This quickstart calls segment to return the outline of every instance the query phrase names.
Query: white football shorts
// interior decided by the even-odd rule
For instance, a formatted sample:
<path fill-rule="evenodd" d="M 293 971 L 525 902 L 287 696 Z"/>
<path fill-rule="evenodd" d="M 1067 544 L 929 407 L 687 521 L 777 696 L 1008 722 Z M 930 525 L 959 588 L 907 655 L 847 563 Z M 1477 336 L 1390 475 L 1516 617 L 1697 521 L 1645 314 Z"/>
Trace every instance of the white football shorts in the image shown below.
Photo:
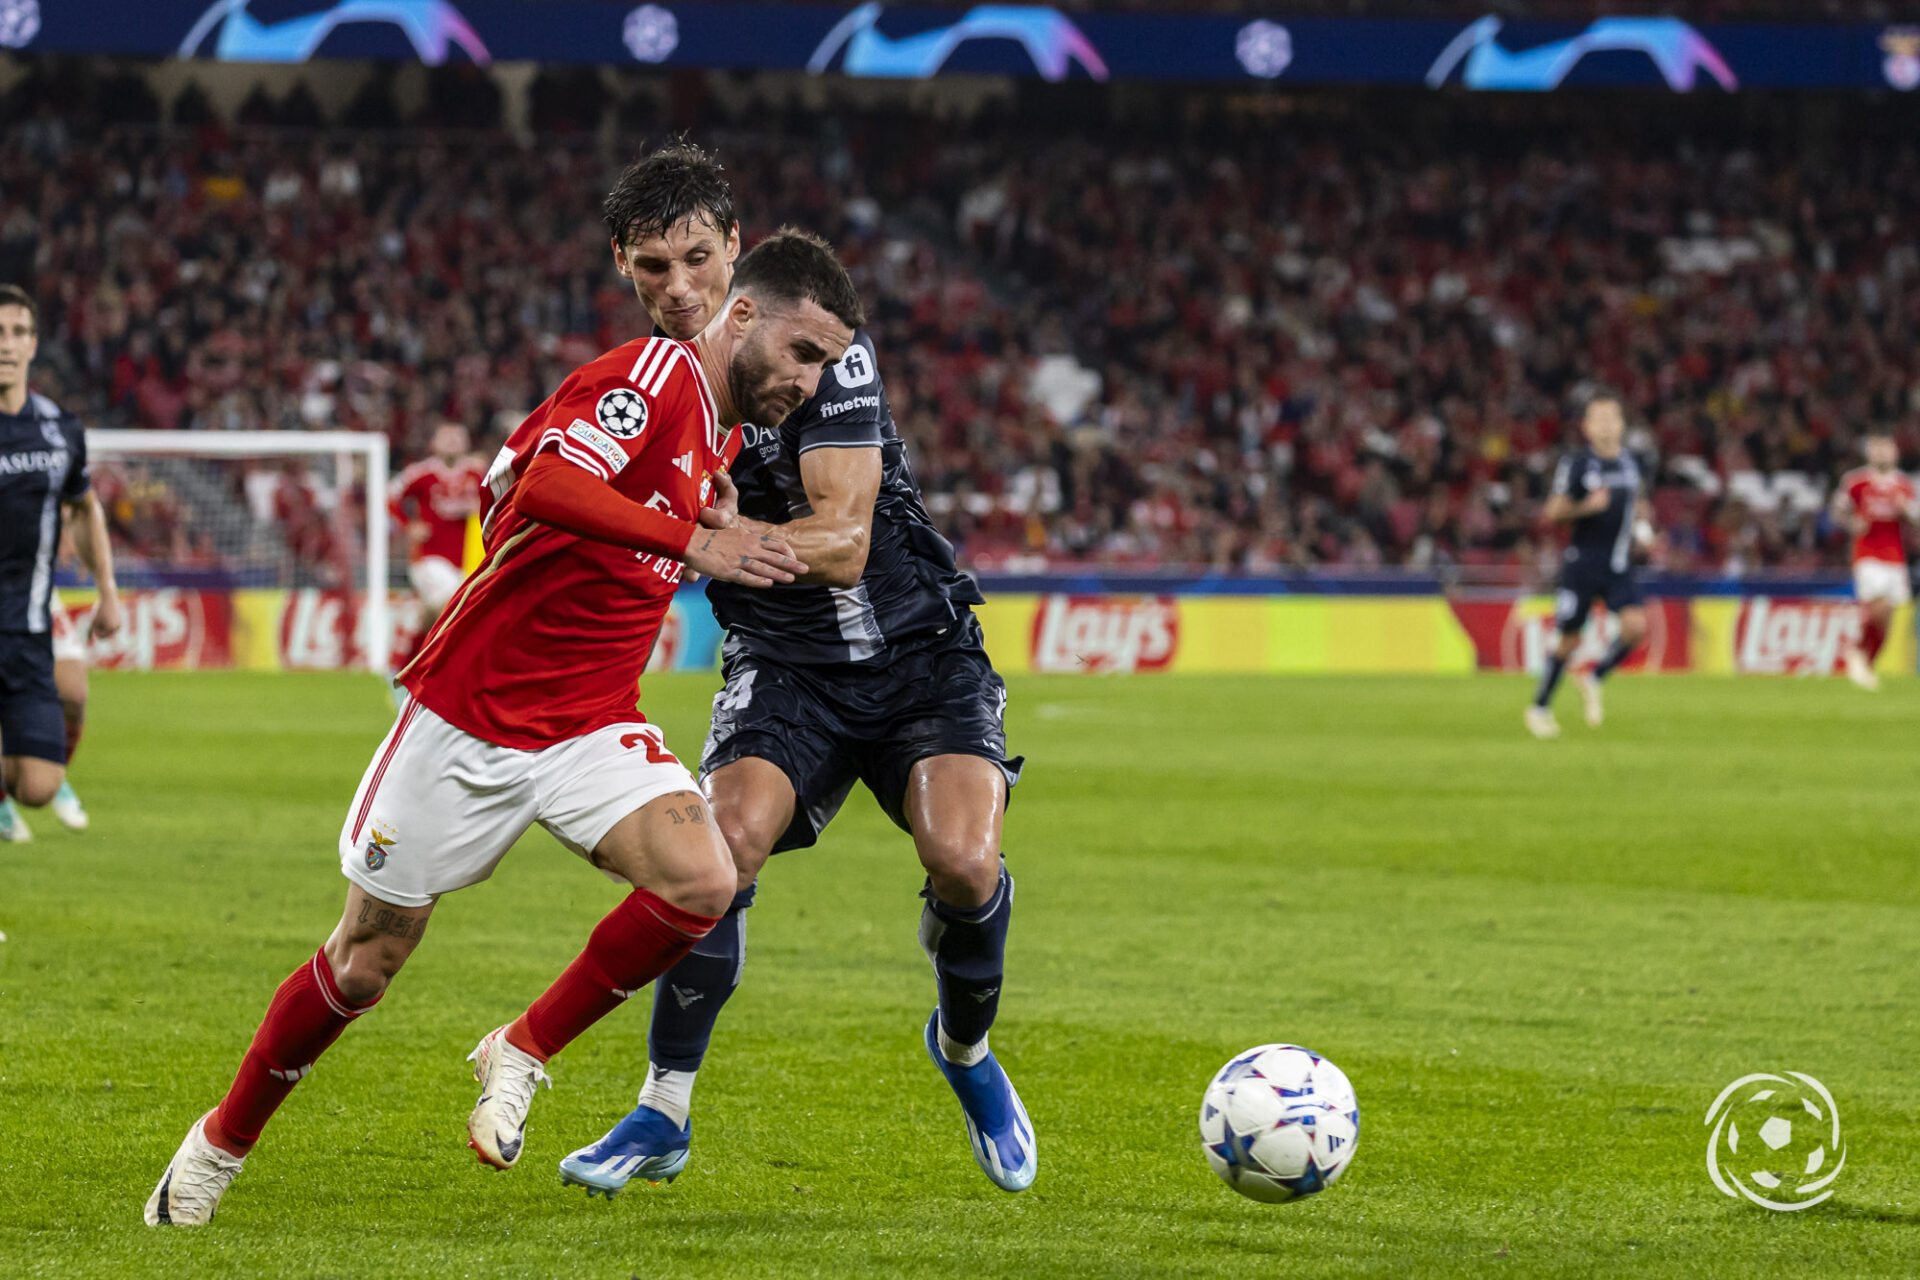
<path fill-rule="evenodd" d="M 364 774 L 342 829 L 338 847 L 344 876 L 378 899 L 400 906 L 423 907 L 440 895 L 486 880 L 510 847 L 536 821 L 576 854 L 587 857 L 619 820 L 666 793 L 698 790 L 688 770 L 666 750 L 660 728 L 639 721 L 611 726 L 534 751 L 505 748 L 467 734 L 410 699 Z"/>
<path fill-rule="evenodd" d="M 409 580 L 421 602 L 428 612 L 436 615 L 443 609 L 465 579 L 459 567 L 447 559 L 437 556 L 423 556 L 409 563 L 408 574 Z"/>
<path fill-rule="evenodd" d="M 1911 603 L 1911 587 L 1907 565 L 1872 559 L 1862 559 L 1853 565 L 1856 600 L 1861 601 L 1885 600 L 1897 608 Z"/>
<path fill-rule="evenodd" d="M 52 653 L 55 661 L 69 660 L 86 661 L 87 653 L 84 629 L 74 624 L 64 608 L 56 598 L 49 609 Z M 91 612 L 83 616 L 90 626 Z"/>

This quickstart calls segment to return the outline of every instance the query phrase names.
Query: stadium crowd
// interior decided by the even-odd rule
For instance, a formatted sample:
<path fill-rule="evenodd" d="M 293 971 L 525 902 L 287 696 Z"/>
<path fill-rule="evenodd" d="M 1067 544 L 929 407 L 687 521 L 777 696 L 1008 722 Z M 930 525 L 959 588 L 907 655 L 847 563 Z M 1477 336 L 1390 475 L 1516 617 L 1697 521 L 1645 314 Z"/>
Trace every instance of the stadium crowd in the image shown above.
<path fill-rule="evenodd" d="M 1920 451 L 1920 163 L 1910 142 L 1830 155 L 1507 128 L 1470 145 L 1417 145 L 1390 120 L 1249 118 L 1127 132 L 1072 123 L 1041 139 L 986 114 L 966 124 L 898 111 L 719 120 L 697 131 L 733 172 L 749 242 L 787 220 L 821 230 L 841 246 L 866 296 L 893 408 L 936 516 L 977 568 L 1073 563 L 1273 570 L 1294 566 L 1467 565 L 1536 572 L 1554 553 L 1536 515 L 1578 396 L 1602 385 L 1623 393 L 1638 447 L 1655 463 L 1662 563 L 1686 571 L 1843 563 L 1845 538 L 1826 521 L 1823 499 L 1869 425 L 1895 429 L 1910 457 Z M 45 111 L 0 140 L 0 276 L 30 282 L 43 306 L 42 378 L 97 422 L 200 429 L 344 427 L 386 431 L 406 460 L 443 417 L 498 437 L 586 357 L 644 331 L 639 307 L 611 268 L 596 203 L 619 160 L 584 130 L 518 146 L 496 131 L 428 129 L 342 133 L 277 123 L 105 126 L 83 146 Z"/>

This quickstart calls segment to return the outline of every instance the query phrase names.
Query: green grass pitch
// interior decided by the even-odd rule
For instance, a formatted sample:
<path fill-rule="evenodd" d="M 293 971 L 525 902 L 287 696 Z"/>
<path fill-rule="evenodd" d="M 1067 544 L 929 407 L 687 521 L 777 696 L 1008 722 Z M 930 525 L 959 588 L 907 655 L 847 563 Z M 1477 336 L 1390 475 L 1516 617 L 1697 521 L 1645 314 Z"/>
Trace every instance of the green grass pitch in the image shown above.
<path fill-rule="evenodd" d="M 474 1090 L 462 1059 L 482 1033 L 516 1014 L 574 954 L 618 890 L 536 831 L 487 884 L 449 899 L 382 1009 L 357 1025 L 294 1093 L 209 1228 L 160 1232 L 140 1224 L 143 1201 L 188 1124 L 221 1094 L 274 985 L 327 935 L 344 894 L 332 849 L 345 804 L 391 713 L 366 676 L 96 676 L 92 724 L 75 774 L 95 827 L 77 838 L 35 814 L 37 842 L 0 851 L 0 1276 L 548 1277 L 707 1276 L 1904 1276 L 1920 1271 L 1920 880 L 1914 783 L 1920 682 L 1895 681 L 1876 699 L 1836 681 L 1629 678 L 1613 683 L 1610 724 L 1586 731 L 1568 692 L 1563 740 L 1540 745 L 1522 733 L 1518 679 L 1016 679 L 1012 737 L 1031 762 L 1010 814 L 1007 847 L 1019 884 L 1006 996 L 993 1043 L 1022 1090 L 1041 1137 L 1041 1178 L 1029 1194 L 998 1193 L 969 1160 L 957 1107 L 920 1048 L 933 982 L 914 940 L 920 878 L 909 844 L 858 791 L 820 848 L 775 859 L 749 922 L 749 967 L 699 1082 L 693 1160 L 680 1181 L 602 1202 L 558 1185 L 554 1162 L 626 1111 L 644 1068 L 644 998 L 558 1057 L 515 1172 L 484 1171 L 463 1145 Z M 1276 1208 L 1241 1200 L 1212 1178 L 1197 1147 L 1196 1106 L 1209 1074 L 1238 1049 L 1276 1039 L 1311 1045 L 1351 1073 L 1364 1110 L 1357 1161 L 1330 1193 Z M 1776 1215 L 1716 1193 L 1704 1170 L 1706 1106 L 1736 1075 L 1788 1067 L 1820 1077 L 1840 1102 L 1849 1158 L 1831 1203 Z M 684 756 L 697 754 L 712 678 L 650 678 L 644 704 Z"/>

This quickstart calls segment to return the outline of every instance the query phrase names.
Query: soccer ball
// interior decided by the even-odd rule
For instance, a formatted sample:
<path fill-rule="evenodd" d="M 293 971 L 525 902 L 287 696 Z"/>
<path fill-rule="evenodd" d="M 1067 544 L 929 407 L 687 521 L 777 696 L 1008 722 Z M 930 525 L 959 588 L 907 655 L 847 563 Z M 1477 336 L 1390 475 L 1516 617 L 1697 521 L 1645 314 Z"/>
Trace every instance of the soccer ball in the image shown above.
<path fill-rule="evenodd" d="M 1200 1133 L 1204 1153 L 1214 1172 L 1234 1190 L 1258 1202 L 1279 1203 L 1317 1193 L 1336 1181 L 1349 1165 L 1358 1144 L 1360 1115 L 1356 1096 L 1345 1074 L 1331 1062 L 1295 1044 L 1269 1044 L 1250 1049 L 1230 1060 L 1209 1083 L 1200 1111 Z"/>

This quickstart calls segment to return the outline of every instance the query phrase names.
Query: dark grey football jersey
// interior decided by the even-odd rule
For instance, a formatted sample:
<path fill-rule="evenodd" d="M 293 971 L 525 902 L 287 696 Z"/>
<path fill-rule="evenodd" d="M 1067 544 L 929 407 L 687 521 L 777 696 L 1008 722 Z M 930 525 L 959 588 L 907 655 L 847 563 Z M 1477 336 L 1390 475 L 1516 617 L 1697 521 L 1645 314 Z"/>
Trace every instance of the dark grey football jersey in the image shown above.
<path fill-rule="evenodd" d="M 83 499 L 90 487 L 84 434 L 79 421 L 38 393 L 30 393 L 21 414 L 0 413 L 0 631 L 39 633 L 49 631 L 55 564 L 62 526 L 63 504 Z"/>
<path fill-rule="evenodd" d="M 1599 513 L 1577 519 L 1573 523 L 1566 558 L 1588 567 L 1623 572 L 1629 567 L 1634 521 L 1641 484 L 1641 469 L 1633 457 L 1624 451 L 1612 459 L 1603 458 L 1582 447 L 1563 456 L 1554 474 L 1551 491 L 1579 502 L 1597 490 L 1606 489 L 1610 496 L 1608 506 Z"/>
<path fill-rule="evenodd" d="M 923 505 L 903 441 L 896 429 L 869 336 L 860 330 L 842 359 L 824 374 L 816 394 L 777 427 L 743 424 L 741 449 L 731 468 L 743 515 L 777 525 L 812 513 L 801 478 L 801 457 L 815 449 L 879 449 L 883 475 L 874 512 L 869 553 L 861 582 L 848 589 L 804 584 L 758 589 L 710 581 L 707 594 L 732 646 L 792 664 L 884 663 L 891 648 L 950 627 L 965 608 L 982 600 L 975 582 L 957 569 L 954 550 L 935 528 Z"/>

